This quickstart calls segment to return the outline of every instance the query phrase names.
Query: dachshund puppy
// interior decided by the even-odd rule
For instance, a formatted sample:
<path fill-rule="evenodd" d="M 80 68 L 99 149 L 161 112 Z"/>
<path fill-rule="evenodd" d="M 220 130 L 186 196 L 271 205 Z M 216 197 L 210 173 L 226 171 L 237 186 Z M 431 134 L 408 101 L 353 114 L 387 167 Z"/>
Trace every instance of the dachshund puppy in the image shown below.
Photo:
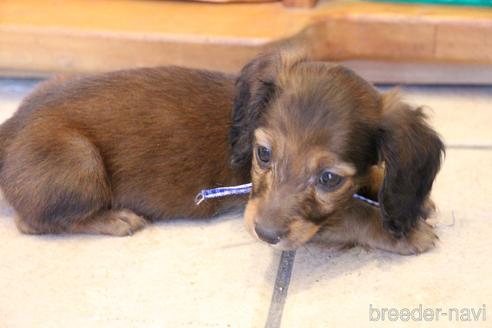
<path fill-rule="evenodd" d="M 17 227 L 24 233 L 98 233 L 116 235 L 128 235 L 154 220 L 182 217 L 198 218 L 211 217 L 247 202 L 244 216 L 247 228 L 255 236 L 280 249 L 293 249 L 313 239 L 348 244 L 359 244 L 404 254 L 420 253 L 431 248 L 437 238 L 431 226 L 424 221 L 433 209 L 429 196 L 434 179 L 440 167 L 444 147 L 439 137 L 427 124 L 423 113 L 398 100 L 395 94 L 381 95 L 368 83 L 351 71 L 340 66 L 308 60 L 301 54 L 290 52 L 272 52 L 258 57 L 245 66 L 238 78 L 218 73 L 174 67 L 151 68 L 122 71 L 65 80 L 61 79 L 49 81 L 24 100 L 16 114 L 0 127 L 0 184 L 7 200 L 17 210 Z M 194 197 L 201 189 L 246 183 L 253 181 L 253 189 L 248 201 L 245 197 L 209 200 L 198 206 L 193 205 Z M 352 198 L 355 191 L 379 201 L 382 207 L 376 208 Z"/>
<path fill-rule="evenodd" d="M 309 61 L 300 56 L 288 54 L 277 54 L 258 58 L 244 68 L 237 82 L 238 94 L 235 101 L 234 120 L 231 132 L 232 164 L 250 169 L 253 189 L 244 214 L 247 227 L 253 235 L 281 249 L 293 249 L 313 238 L 349 244 L 359 244 L 403 254 L 413 254 L 425 251 L 432 247 L 437 238 L 431 227 L 424 221 L 435 208 L 428 197 L 435 177 L 440 168 L 444 145 L 436 133 L 426 123 L 425 116 L 420 109 L 414 109 L 399 100 L 396 94 L 381 95 L 368 83 L 346 68 L 325 63 Z M 379 209 L 350 197 L 356 192 L 377 200 L 382 205 Z"/>

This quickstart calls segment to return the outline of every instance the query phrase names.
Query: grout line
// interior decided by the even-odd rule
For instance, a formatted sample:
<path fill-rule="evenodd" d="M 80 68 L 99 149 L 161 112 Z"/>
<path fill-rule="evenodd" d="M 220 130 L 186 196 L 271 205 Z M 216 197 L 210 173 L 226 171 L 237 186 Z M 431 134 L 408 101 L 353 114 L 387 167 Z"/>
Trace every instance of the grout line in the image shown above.
<path fill-rule="evenodd" d="M 265 328 L 279 328 L 280 326 L 284 307 L 290 282 L 296 251 L 283 251 L 280 260 L 278 268 L 270 306 Z"/>
<path fill-rule="evenodd" d="M 446 145 L 447 150 L 448 149 L 455 149 L 474 150 L 492 150 L 492 145 L 476 145 L 458 144 L 450 144 Z"/>

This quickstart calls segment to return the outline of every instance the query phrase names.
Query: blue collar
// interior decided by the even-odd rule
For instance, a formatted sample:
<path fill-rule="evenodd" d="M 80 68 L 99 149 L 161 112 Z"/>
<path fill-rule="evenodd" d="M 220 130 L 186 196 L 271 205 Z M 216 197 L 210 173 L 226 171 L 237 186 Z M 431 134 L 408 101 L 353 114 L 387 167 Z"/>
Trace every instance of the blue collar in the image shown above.
<path fill-rule="evenodd" d="M 216 198 L 232 195 L 237 195 L 250 194 L 252 187 L 252 183 L 248 183 L 242 185 L 226 187 L 222 187 L 210 189 L 205 189 L 201 191 L 196 195 L 195 200 L 196 205 L 198 205 L 207 199 Z M 360 195 L 356 193 L 351 196 L 355 199 L 365 202 L 370 205 L 376 207 L 380 207 L 379 202 L 370 199 Z"/>

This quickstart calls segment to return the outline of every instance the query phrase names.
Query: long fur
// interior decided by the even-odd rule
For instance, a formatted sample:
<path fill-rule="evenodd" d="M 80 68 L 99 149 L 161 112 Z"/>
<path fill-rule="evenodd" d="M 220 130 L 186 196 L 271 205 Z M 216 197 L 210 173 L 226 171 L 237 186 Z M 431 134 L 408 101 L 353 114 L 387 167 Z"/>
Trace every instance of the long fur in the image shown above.
<path fill-rule="evenodd" d="M 245 222 L 252 234 L 273 244 L 279 241 L 283 248 L 295 248 L 322 231 L 334 240 L 369 245 L 405 254 L 427 250 L 435 239 L 431 228 L 423 222 L 432 208 L 429 196 L 434 179 L 440 167 L 444 146 L 437 134 L 429 126 L 421 110 L 412 108 L 392 95 L 383 95 L 352 71 L 333 64 L 310 61 L 303 53 L 281 51 L 261 55 L 246 65 L 238 76 L 176 67 L 163 67 L 120 71 L 91 76 L 55 79 L 45 83 L 24 100 L 16 113 L 0 127 L 0 187 L 18 214 L 17 225 L 25 233 L 53 233 L 76 232 L 125 235 L 142 228 L 149 221 L 181 217 L 209 217 L 245 203 L 245 198 L 208 201 L 197 207 L 193 204 L 194 194 L 205 188 L 253 182 L 253 191 L 245 210 Z M 319 186 L 320 173 L 328 169 L 337 171 L 344 181 L 338 189 L 328 192 Z M 350 198 L 352 192 L 360 192 L 381 202 L 381 210 L 369 209 Z M 272 163 L 259 165 L 256 153 L 260 144 L 272 148 Z"/>

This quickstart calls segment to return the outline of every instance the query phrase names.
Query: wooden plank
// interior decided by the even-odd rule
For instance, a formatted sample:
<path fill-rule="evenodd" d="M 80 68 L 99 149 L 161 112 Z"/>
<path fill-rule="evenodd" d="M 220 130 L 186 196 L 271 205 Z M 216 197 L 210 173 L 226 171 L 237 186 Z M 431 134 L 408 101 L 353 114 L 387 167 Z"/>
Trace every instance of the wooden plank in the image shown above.
<path fill-rule="evenodd" d="M 492 9 L 417 5 L 402 5 L 322 0 L 314 9 L 288 10 L 280 3 L 214 5 L 201 3 L 162 1 L 101 0 L 97 1 L 75 0 L 54 1 L 50 0 L 1 0 L 0 5 L 0 71 L 20 74 L 60 72 L 92 72 L 134 67 L 172 64 L 234 72 L 258 52 L 287 41 L 297 46 L 307 48 L 316 59 L 341 61 L 353 60 L 424 63 L 455 63 L 485 67 L 492 64 Z"/>
<path fill-rule="evenodd" d="M 331 19 L 322 19 L 293 37 L 271 44 L 276 46 L 285 42 L 297 47 L 308 48 L 312 56 L 321 60 L 341 60 L 362 59 L 398 61 L 430 61 L 492 64 L 492 20 L 486 20 L 478 22 L 474 20 L 449 20 L 429 18 L 421 21 L 417 21 L 408 19 L 363 17 L 336 17 Z"/>
<path fill-rule="evenodd" d="M 131 67 L 138 67 L 168 65 L 177 65 L 198 68 L 227 71 L 235 71 L 258 52 L 258 43 L 253 41 L 240 43 L 220 42 L 210 43 L 210 40 L 198 38 L 184 43 L 182 39 L 161 37 L 155 40 L 143 37 L 131 35 L 122 36 L 110 34 L 88 33 L 53 33 L 35 30 L 31 31 L 11 29 L 0 31 L 0 70 L 26 72 L 33 71 L 42 74 L 53 72 L 94 72 L 114 70 Z"/>
<path fill-rule="evenodd" d="M 215 4 L 183 1 L 117 0 L 56 0 L 0 0 L 0 26 L 14 26 L 18 28 L 48 30 L 52 33 L 78 31 L 108 33 L 123 35 L 130 34 L 145 37 L 167 36 L 178 38 L 183 37 L 184 41 L 195 38 L 208 38 L 220 40 L 256 39 L 267 40 L 292 35 L 305 27 L 311 18 L 310 12 L 286 10 L 281 2 L 252 4 L 244 3 Z"/>

